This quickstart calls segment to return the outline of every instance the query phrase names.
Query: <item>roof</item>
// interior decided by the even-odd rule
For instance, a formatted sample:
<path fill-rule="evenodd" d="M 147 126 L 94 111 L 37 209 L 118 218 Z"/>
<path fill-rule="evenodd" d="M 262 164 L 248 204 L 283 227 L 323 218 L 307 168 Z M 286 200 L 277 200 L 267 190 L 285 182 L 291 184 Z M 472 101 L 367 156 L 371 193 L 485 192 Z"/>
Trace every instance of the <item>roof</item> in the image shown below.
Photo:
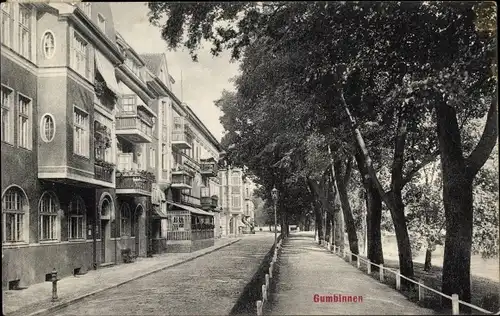
<path fill-rule="evenodd" d="M 140 54 L 140 56 L 143 60 L 146 66 L 154 75 L 158 76 L 160 71 L 160 68 L 162 64 L 163 54 L 161 53 L 152 53 L 148 54 Z"/>

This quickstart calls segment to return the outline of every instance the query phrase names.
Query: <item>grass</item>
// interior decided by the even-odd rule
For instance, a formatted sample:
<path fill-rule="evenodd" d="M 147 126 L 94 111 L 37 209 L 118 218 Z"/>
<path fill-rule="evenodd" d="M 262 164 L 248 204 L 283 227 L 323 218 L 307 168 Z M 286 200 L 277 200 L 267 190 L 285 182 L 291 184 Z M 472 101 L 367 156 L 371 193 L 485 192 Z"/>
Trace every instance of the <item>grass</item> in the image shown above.
<path fill-rule="evenodd" d="M 500 308 L 498 292 L 499 292 L 499 283 L 482 277 L 472 276 L 471 289 L 471 303 L 475 305 L 491 312 L 497 312 Z M 451 314 L 451 310 L 442 306 L 441 302 L 441 297 L 444 301 L 448 299 L 428 290 L 424 292 L 424 300 L 420 302 L 418 299 L 418 288 L 415 288 L 399 291 L 410 300 L 423 307 L 429 308 L 434 310 L 440 314 Z M 434 265 L 430 271 L 424 271 L 424 266 L 422 263 L 414 262 L 414 280 L 422 280 L 425 285 L 436 290 L 441 291 L 441 284 L 442 268 Z M 384 269 L 384 283 L 392 288 L 396 289 L 396 275 Z M 385 259 L 384 262 L 384 267 L 390 268 L 396 270 L 400 269 L 398 261 Z M 371 277 L 380 282 L 380 276 L 378 271 L 373 271 L 373 265 L 372 268 Z M 360 266 L 360 270 L 367 274 L 367 264 L 361 259 Z M 475 310 L 472 310 L 472 314 L 479 315 L 485 314 Z M 357 268 L 357 261 L 352 261 L 351 265 Z M 461 313 L 466 309 L 462 304 L 460 307 Z M 343 259 L 349 264 L 349 256 Z M 365 259 L 367 257 L 360 256 Z"/>

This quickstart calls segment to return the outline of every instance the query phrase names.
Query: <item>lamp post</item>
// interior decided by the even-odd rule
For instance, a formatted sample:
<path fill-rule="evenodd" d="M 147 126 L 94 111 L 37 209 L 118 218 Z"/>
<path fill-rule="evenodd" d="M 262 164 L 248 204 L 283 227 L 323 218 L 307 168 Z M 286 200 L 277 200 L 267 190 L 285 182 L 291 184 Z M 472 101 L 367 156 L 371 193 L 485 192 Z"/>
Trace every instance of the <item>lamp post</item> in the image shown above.
<path fill-rule="evenodd" d="M 274 242 L 276 246 L 277 240 L 277 219 L 276 206 L 278 198 L 278 191 L 274 186 L 271 192 L 274 208 L 274 231 L 275 235 Z"/>

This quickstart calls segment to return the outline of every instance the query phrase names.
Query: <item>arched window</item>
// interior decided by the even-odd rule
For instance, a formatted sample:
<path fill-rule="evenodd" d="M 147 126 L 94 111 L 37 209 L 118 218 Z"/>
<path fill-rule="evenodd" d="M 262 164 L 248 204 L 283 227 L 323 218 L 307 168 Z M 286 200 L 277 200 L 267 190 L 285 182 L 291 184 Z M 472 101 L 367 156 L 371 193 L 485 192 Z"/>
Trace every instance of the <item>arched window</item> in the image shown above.
<path fill-rule="evenodd" d="M 84 239 L 86 214 L 86 209 L 84 201 L 80 196 L 75 196 L 71 201 L 69 207 L 68 233 L 69 239 L 75 240 L 76 239 Z"/>
<path fill-rule="evenodd" d="M 39 203 L 40 229 L 40 240 L 42 241 L 59 240 L 60 234 L 60 224 L 59 209 L 60 209 L 58 200 L 56 196 L 53 192 L 45 192 L 42 196 Z"/>
<path fill-rule="evenodd" d="M 123 203 L 121 207 L 121 211 L 120 230 L 121 236 L 130 236 L 131 230 L 131 212 L 130 207 L 127 203 Z"/>
<path fill-rule="evenodd" d="M 29 206 L 27 198 L 24 192 L 19 187 L 13 186 L 8 189 L 4 194 L 2 198 L 3 233 L 3 242 L 11 243 L 18 242 L 28 242 L 29 238 L 28 234 L 29 230 Z"/>

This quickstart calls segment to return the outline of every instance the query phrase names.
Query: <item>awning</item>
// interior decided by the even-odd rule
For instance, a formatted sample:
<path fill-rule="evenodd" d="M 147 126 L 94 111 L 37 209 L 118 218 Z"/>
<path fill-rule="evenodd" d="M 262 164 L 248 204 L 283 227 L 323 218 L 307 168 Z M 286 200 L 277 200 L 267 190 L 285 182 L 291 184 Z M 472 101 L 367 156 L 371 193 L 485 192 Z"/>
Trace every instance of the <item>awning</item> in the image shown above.
<path fill-rule="evenodd" d="M 214 216 L 214 214 L 212 213 L 207 212 L 203 210 L 185 205 L 181 204 L 174 203 L 169 201 L 166 202 L 169 204 L 189 211 L 192 213 L 199 215 Z"/>
<path fill-rule="evenodd" d="M 167 218 L 167 214 L 163 211 L 161 207 L 157 206 L 154 206 L 153 209 L 153 213 L 154 213 L 153 215 L 160 218 Z"/>
<path fill-rule="evenodd" d="M 102 55 L 98 50 L 95 50 L 95 59 L 98 71 L 102 76 L 108 88 L 118 96 L 122 94 L 121 90 L 118 85 L 115 74 L 115 69 L 111 62 L 109 62 L 107 58 Z"/>

